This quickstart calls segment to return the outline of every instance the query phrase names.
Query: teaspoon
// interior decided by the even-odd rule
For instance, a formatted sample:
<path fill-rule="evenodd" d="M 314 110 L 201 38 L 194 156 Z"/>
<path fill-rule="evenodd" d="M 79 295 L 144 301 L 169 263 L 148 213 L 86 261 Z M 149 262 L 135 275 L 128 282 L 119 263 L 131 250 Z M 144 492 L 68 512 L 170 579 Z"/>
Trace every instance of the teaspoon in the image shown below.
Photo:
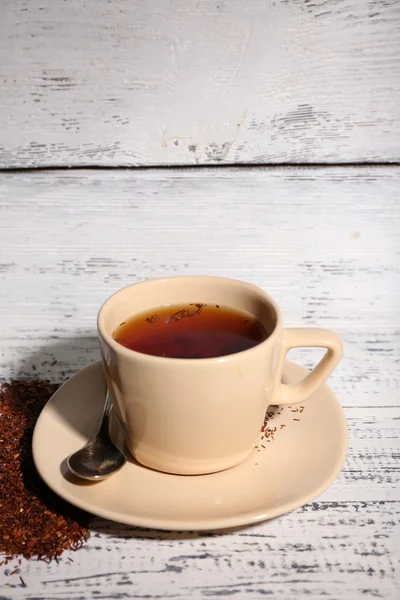
<path fill-rule="evenodd" d="M 123 467 L 126 461 L 125 455 L 115 446 L 110 437 L 109 431 L 110 415 L 112 408 L 112 404 L 109 392 L 107 390 L 106 400 L 104 406 L 102 420 L 99 430 L 95 438 L 86 444 L 83 448 L 72 454 L 67 459 L 67 464 L 71 472 L 75 475 L 81 478 L 92 481 L 99 481 L 108 477 Z"/>

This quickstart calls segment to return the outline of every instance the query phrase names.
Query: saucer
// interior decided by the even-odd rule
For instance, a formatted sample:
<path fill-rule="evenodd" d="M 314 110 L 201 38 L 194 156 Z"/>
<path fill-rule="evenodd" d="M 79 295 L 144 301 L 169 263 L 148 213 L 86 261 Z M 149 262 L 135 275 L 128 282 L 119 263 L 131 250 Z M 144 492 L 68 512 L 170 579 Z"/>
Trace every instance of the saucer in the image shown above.
<path fill-rule="evenodd" d="M 142 466 L 129 457 L 124 468 L 106 480 L 96 483 L 82 482 L 69 474 L 66 464 L 66 457 L 84 445 L 97 431 L 104 401 L 105 385 L 101 361 L 97 362 L 75 374 L 55 393 L 43 410 L 36 425 L 33 438 L 33 455 L 38 472 L 49 487 L 65 500 L 97 516 L 131 525 L 168 530 L 212 530 L 235 527 L 258 522 L 284 514 L 309 502 L 322 493 L 335 480 L 343 465 L 347 451 L 347 425 L 341 406 L 326 383 L 301 407 L 297 405 L 271 410 L 266 432 L 262 433 L 248 458 L 239 466 L 211 475 L 184 476 L 161 473 Z M 293 383 L 304 378 L 308 370 L 287 361 L 284 371 L 284 383 Z M 121 432 L 115 418 L 111 427 L 113 439 L 119 447 L 123 447 Z"/>

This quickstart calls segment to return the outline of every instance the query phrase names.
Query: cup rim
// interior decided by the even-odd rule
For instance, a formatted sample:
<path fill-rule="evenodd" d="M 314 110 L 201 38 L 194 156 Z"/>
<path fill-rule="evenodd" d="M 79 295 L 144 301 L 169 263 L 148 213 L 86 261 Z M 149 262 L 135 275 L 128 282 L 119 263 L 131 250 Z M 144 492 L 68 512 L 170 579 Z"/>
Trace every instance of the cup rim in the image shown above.
<path fill-rule="evenodd" d="M 187 275 L 185 276 L 177 276 L 154 278 L 143 280 L 129 284 L 119 289 L 108 297 L 101 306 L 98 312 L 97 319 L 97 327 L 99 336 L 116 352 L 125 356 L 155 363 L 166 363 L 171 365 L 181 365 L 190 363 L 191 366 L 225 362 L 234 360 L 238 360 L 244 355 L 249 355 L 258 351 L 262 348 L 273 343 L 279 332 L 282 327 L 282 315 L 278 305 L 272 297 L 259 286 L 238 279 L 215 276 L 197 276 Z M 107 330 L 104 323 L 106 311 L 110 302 L 118 296 L 123 294 L 130 288 L 138 286 L 143 286 L 154 283 L 170 282 L 173 280 L 180 280 L 187 281 L 201 279 L 210 281 L 231 283 L 238 284 L 250 291 L 266 299 L 275 312 L 276 321 L 275 326 L 272 332 L 265 340 L 250 348 L 236 353 L 216 357 L 206 358 L 200 358 L 190 361 L 186 358 L 177 358 L 156 356 L 139 352 L 126 347 L 118 343 Z"/>

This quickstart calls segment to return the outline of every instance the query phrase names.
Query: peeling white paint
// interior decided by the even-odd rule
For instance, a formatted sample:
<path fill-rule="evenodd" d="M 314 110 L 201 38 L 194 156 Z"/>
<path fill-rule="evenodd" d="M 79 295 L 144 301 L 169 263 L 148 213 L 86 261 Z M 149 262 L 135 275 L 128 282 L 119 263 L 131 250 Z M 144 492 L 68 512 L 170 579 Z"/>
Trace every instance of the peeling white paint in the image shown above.
<path fill-rule="evenodd" d="M 0 167 L 105 165 L 114 166 L 181 164 L 395 161 L 400 159 L 400 121 L 398 105 L 400 86 L 400 4 L 395 0 L 319 0 L 315 2 L 279 0 L 268 2 L 261 0 L 164 0 L 87 0 L 83 2 L 64 2 L 60 0 L 2 0 L 0 28 Z"/>

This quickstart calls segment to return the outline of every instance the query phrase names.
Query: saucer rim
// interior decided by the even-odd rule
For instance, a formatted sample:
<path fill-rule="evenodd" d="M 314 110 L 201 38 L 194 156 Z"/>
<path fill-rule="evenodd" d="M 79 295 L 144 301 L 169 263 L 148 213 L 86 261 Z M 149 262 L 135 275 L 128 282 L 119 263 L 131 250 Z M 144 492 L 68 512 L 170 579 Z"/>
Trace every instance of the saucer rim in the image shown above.
<path fill-rule="evenodd" d="M 215 531 L 225 529 L 232 529 L 255 524 L 286 514 L 307 504 L 321 495 L 335 481 L 342 469 L 348 453 L 348 425 L 341 404 L 328 384 L 324 383 L 316 393 L 321 393 L 329 394 L 335 403 L 340 416 L 341 443 L 334 466 L 331 470 L 328 477 L 323 478 L 319 486 L 312 489 L 309 494 L 299 496 L 291 501 L 281 503 L 274 509 L 263 512 L 259 509 L 228 517 L 202 518 L 198 520 L 181 520 L 152 517 L 143 517 L 109 508 L 96 507 L 95 502 L 87 501 L 76 496 L 73 492 L 61 488 L 51 479 L 38 458 L 38 445 L 46 413 L 54 398 L 71 379 L 83 373 L 99 369 L 102 361 L 97 361 L 78 371 L 65 382 L 60 387 L 51 397 L 42 411 L 36 423 L 32 439 L 32 450 L 34 463 L 41 478 L 51 490 L 64 500 L 96 517 L 100 517 L 111 521 L 141 528 L 148 528 L 167 531 Z M 285 365 L 290 364 L 307 374 L 309 370 L 286 359 Z"/>

